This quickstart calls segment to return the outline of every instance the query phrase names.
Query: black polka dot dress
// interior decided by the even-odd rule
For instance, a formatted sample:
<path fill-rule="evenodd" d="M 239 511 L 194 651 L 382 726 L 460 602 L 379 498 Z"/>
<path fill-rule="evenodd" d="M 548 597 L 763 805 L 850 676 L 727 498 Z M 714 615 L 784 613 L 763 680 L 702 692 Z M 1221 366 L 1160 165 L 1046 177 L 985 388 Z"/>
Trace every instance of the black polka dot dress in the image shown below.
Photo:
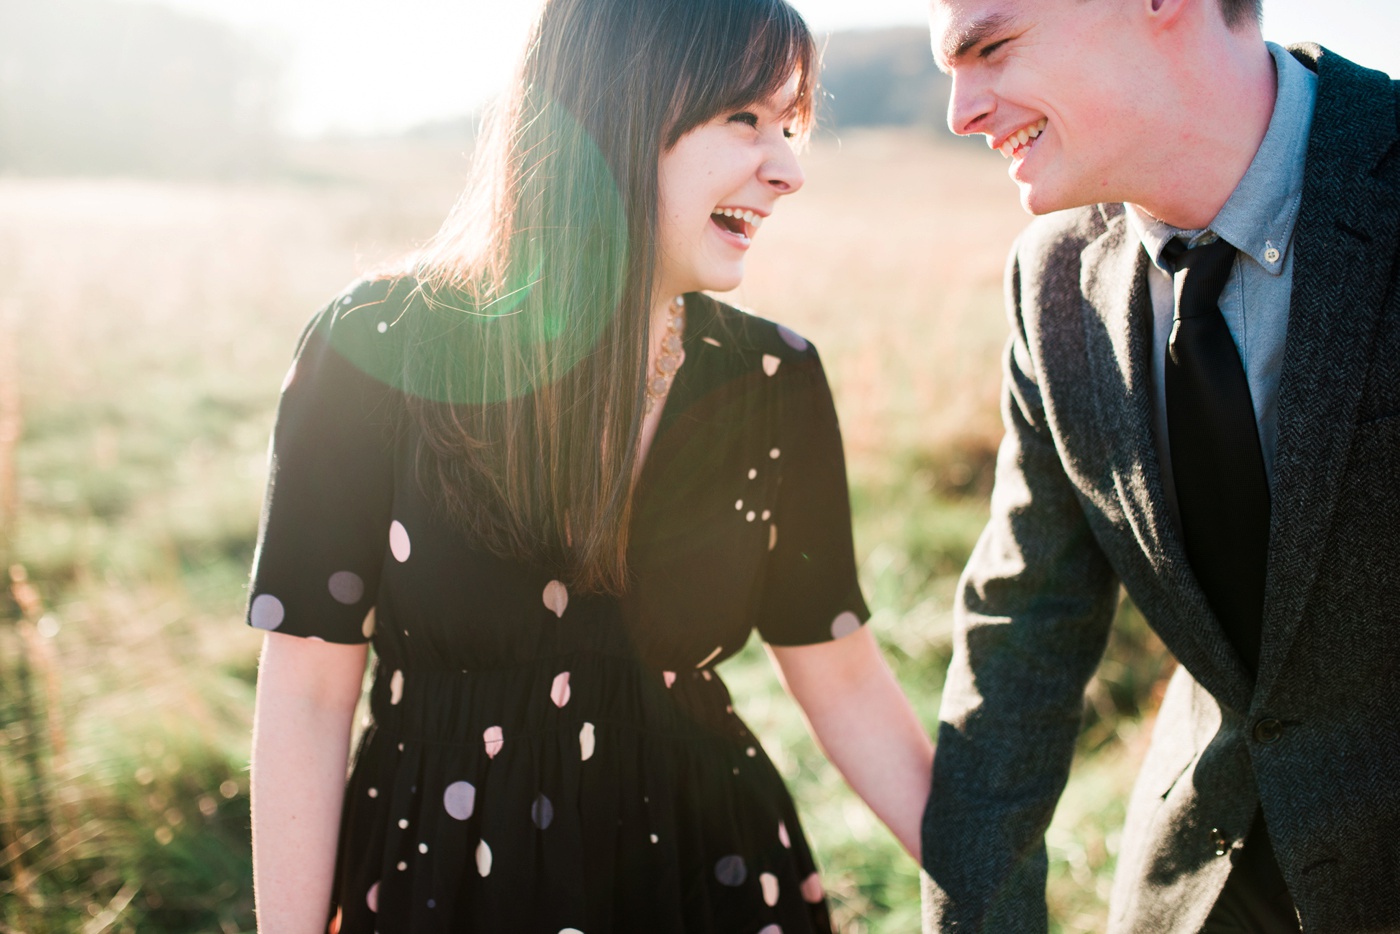
<path fill-rule="evenodd" d="M 513 934 L 802 934 L 831 931 L 821 880 L 781 777 L 736 712 L 714 666 L 741 649 L 754 629 L 774 645 L 812 644 L 852 633 L 869 617 L 856 581 L 842 447 L 829 391 L 816 351 L 795 333 L 697 294 L 688 296 L 684 355 L 638 486 L 629 558 L 634 584 L 622 599 L 576 592 L 548 570 L 486 554 L 445 517 L 414 469 L 418 440 L 397 379 L 414 292 L 402 279 L 360 283 L 314 318 L 284 385 L 273 441 L 270 480 L 249 598 L 249 623 L 261 629 L 344 644 L 372 642 L 376 659 L 370 712 L 346 792 L 329 929 L 344 932 L 509 932 Z"/>

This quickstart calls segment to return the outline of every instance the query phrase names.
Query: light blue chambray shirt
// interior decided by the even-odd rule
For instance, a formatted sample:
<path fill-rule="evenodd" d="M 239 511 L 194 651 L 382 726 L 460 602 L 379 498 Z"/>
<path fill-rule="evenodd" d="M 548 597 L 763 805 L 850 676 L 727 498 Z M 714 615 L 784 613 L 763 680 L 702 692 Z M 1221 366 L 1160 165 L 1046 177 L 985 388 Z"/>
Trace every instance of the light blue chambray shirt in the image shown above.
<path fill-rule="evenodd" d="M 1171 238 L 1179 236 L 1191 247 L 1221 237 L 1239 250 L 1218 305 L 1240 354 L 1252 398 L 1268 483 L 1272 490 L 1277 439 L 1277 401 L 1291 301 L 1293 270 L 1292 237 L 1301 202 L 1305 162 L 1316 97 L 1317 76 L 1279 45 L 1268 43 L 1278 75 L 1276 103 L 1266 134 L 1246 173 L 1214 220 L 1202 231 L 1183 231 L 1156 219 L 1130 204 L 1126 216 L 1154 264 L 1148 271 L 1154 316 L 1153 343 L 1154 427 L 1165 492 L 1179 526 L 1179 515 L 1170 457 L 1165 398 L 1165 356 L 1173 324 L 1174 298 L 1171 276 L 1160 255 Z"/>

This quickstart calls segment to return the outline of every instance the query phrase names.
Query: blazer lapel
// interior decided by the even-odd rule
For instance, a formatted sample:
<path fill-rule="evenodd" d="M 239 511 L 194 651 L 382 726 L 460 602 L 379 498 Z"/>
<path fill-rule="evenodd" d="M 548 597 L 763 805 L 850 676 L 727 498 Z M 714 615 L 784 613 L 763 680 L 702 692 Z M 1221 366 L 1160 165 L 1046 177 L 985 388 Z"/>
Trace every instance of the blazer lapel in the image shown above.
<path fill-rule="evenodd" d="M 1279 401 L 1278 443 L 1264 618 L 1266 622 L 1260 667 L 1260 688 L 1266 690 L 1276 677 L 1299 626 L 1329 532 L 1368 365 L 1373 333 L 1390 285 L 1400 218 L 1395 192 L 1375 179 L 1374 169 L 1397 146 L 1396 101 L 1388 79 L 1313 46 L 1294 50 L 1294 54 L 1319 72 L 1318 97 L 1295 241 L 1295 270 Z"/>
<path fill-rule="evenodd" d="M 1119 555 L 1132 554 L 1131 561 L 1114 561 L 1127 587 L 1168 647 L 1201 685 L 1230 706 L 1245 711 L 1250 697 L 1250 678 L 1224 637 L 1223 632 L 1191 570 L 1168 507 L 1154 438 L 1153 313 L 1147 280 L 1149 259 L 1121 214 L 1107 219 L 1109 230 L 1082 253 L 1081 287 L 1089 373 L 1103 430 L 1102 453 L 1134 542 L 1124 542 Z"/>

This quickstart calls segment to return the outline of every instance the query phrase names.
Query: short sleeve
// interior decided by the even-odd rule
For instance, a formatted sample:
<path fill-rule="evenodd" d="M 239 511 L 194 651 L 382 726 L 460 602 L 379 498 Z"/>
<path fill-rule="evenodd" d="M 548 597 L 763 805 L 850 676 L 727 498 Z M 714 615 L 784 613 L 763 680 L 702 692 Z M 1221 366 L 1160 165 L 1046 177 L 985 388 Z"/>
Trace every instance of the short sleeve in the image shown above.
<path fill-rule="evenodd" d="M 780 463 L 781 478 L 770 528 L 770 547 L 757 627 L 765 641 L 775 645 L 801 645 L 829 641 L 853 633 L 870 618 L 859 586 L 854 556 L 850 504 L 843 447 L 836 412 L 820 359 L 813 347 L 806 343 L 800 358 L 784 365 L 788 382 L 783 393 L 779 442 L 767 455 Z"/>
<path fill-rule="evenodd" d="M 246 621 L 251 627 L 344 644 L 357 644 L 369 641 L 382 563 L 392 536 L 390 515 L 393 495 L 392 412 L 393 391 L 364 364 L 378 352 L 374 340 L 385 341 L 375 284 L 370 282 L 336 300 L 309 323 L 284 383 L 269 454 L 269 475 L 250 587 Z"/>

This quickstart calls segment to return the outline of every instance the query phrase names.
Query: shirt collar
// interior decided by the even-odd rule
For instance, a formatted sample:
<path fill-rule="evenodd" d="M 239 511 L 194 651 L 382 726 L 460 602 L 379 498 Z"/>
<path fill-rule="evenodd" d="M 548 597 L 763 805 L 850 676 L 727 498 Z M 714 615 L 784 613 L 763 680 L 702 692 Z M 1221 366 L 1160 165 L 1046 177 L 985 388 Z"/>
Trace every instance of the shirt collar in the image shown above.
<path fill-rule="evenodd" d="M 1211 224 L 1202 230 L 1181 230 L 1155 218 L 1135 205 L 1127 205 L 1126 217 L 1155 265 L 1167 270 L 1160 256 L 1169 240 L 1179 236 L 1191 247 L 1220 237 L 1254 260 L 1267 274 L 1281 275 L 1289 249 L 1302 196 L 1304 168 L 1316 97 L 1316 75 L 1284 49 L 1273 43 L 1267 44 L 1276 66 L 1278 80 L 1276 102 L 1266 134 L 1243 178 Z"/>

